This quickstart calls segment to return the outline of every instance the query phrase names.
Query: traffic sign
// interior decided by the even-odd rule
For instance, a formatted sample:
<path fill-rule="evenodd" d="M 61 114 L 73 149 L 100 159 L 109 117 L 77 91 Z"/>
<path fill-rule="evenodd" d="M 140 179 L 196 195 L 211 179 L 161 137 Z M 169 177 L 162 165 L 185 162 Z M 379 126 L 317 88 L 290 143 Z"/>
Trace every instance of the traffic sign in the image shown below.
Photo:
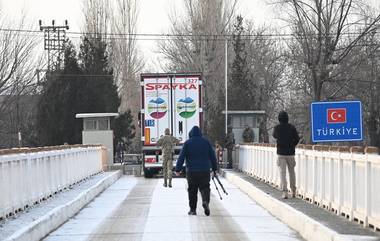
<path fill-rule="evenodd" d="M 338 101 L 336 102 L 315 102 L 311 103 L 311 115 L 312 137 L 312 142 L 327 142 L 350 141 L 359 141 L 363 140 L 362 113 L 361 101 Z"/>

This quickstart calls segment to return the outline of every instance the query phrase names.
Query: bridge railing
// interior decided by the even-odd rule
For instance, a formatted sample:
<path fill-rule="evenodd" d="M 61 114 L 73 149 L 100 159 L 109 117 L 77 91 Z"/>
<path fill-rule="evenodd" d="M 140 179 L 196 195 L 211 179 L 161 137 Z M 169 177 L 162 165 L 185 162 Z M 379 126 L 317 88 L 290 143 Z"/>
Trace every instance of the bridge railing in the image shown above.
<path fill-rule="evenodd" d="M 343 147 L 299 145 L 296 151 L 296 184 L 298 193 L 300 197 L 323 207 L 340 215 L 359 222 L 366 226 L 370 226 L 376 229 L 380 229 L 380 191 L 379 187 L 380 179 L 380 155 L 378 155 L 378 149 L 373 147 Z M 255 144 L 251 145 L 240 145 L 238 148 L 238 161 L 235 166 L 241 171 L 257 178 L 274 186 L 279 187 L 280 179 L 277 163 L 277 157 L 275 145 L 267 144 Z"/>
<path fill-rule="evenodd" d="M 27 207 L 39 202 L 60 191 L 102 170 L 102 147 L 94 145 L 76 145 L 72 146 L 47 147 L 41 148 L 0 150 L 0 218 L 5 218 Z"/>

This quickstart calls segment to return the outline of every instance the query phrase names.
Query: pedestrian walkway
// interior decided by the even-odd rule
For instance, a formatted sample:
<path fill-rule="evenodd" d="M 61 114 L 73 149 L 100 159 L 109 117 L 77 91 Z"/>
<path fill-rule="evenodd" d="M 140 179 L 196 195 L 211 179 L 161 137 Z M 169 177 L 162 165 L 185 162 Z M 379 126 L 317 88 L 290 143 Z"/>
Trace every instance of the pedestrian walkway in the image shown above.
<path fill-rule="evenodd" d="M 45 226 L 44 230 L 47 229 L 45 225 L 39 225 L 45 220 L 49 218 L 48 215 L 54 216 L 56 218 L 60 218 L 56 211 L 63 207 L 68 216 L 71 210 L 68 209 L 71 207 L 66 205 L 71 202 L 72 202 L 80 196 L 87 192 L 92 187 L 102 181 L 113 176 L 116 172 L 104 172 L 93 176 L 74 185 L 59 193 L 54 195 L 48 199 L 30 207 L 23 211 L 7 219 L 0 221 L 0 240 L 14 239 L 18 239 L 21 237 L 15 234 L 24 233 L 22 232 L 29 233 L 28 229 L 32 230 L 38 226 L 40 227 Z M 51 228 L 53 222 L 48 222 L 48 227 Z"/>
<path fill-rule="evenodd" d="M 211 207 L 211 216 L 205 216 L 199 200 L 197 212 L 198 216 L 187 216 L 188 204 L 186 186 L 186 180 L 182 178 L 175 178 L 172 189 L 162 187 L 162 179 L 147 179 L 124 176 L 116 182 L 90 203 L 74 217 L 44 239 L 48 241 L 69 240 L 109 240 L 158 241 L 162 240 L 185 241 L 201 241 L 206 240 L 211 241 L 215 240 L 222 241 L 246 241 L 250 240 L 259 241 L 277 241 L 303 240 L 297 233 L 271 215 L 235 186 L 222 179 L 229 195 L 223 195 L 223 200 L 219 200 L 217 193 L 212 184 Z"/>
<path fill-rule="evenodd" d="M 243 190 L 249 192 L 252 197 L 270 212 L 284 221 L 300 233 L 305 238 L 309 240 L 351 240 L 374 241 L 380 241 L 380 237 L 379 232 L 375 232 L 369 228 L 365 228 L 356 222 L 350 221 L 346 218 L 338 215 L 314 204 L 298 198 L 282 199 L 282 192 L 272 186 L 253 177 L 234 170 L 223 170 L 223 173 L 226 178 Z"/>

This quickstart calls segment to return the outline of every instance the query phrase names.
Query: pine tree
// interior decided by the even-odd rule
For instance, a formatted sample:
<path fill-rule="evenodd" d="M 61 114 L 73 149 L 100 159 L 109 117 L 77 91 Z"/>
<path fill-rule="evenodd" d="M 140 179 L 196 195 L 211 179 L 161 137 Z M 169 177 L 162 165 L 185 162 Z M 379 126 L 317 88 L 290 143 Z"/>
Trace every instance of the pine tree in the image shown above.
<path fill-rule="evenodd" d="M 115 119 L 113 123 L 114 139 L 115 143 L 117 143 L 121 141 L 125 143 L 127 147 L 131 146 L 132 142 L 132 140 L 135 136 L 135 127 L 133 124 L 133 117 L 130 110 L 127 110 L 127 111 L 121 114 L 116 118 Z"/>
<path fill-rule="evenodd" d="M 229 109 L 236 110 L 251 110 L 254 108 L 255 104 L 254 98 L 252 94 L 251 86 L 249 76 L 249 70 L 247 60 L 247 56 L 245 42 L 241 35 L 244 34 L 243 19 L 241 16 L 237 16 L 236 23 L 234 24 L 233 39 L 233 47 L 235 56 L 232 64 L 232 68 L 230 81 L 229 86 L 228 101 Z"/>
<path fill-rule="evenodd" d="M 117 112 L 120 102 L 117 92 L 117 88 L 113 81 L 113 75 L 112 70 L 108 65 L 108 58 L 106 50 L 106 44 L 99 40 L 91 41 L 86 37 L 84 37 L 80 47 L 79 61 L 74 46 L 70 43 L 66 43 L 64 56 L 65 62 L 64 69 L 49 74 L 43 89 L 39 103 L 37 121 L 37 128 L 40 145 L 57 145 L 65 143 L 74 144 L 81 143 L 82 137 L 82 120 L 74 118 L 76 113 L 90 113 Z"/>
<path fill-rule="evenodd" d="M 37 123 L 38 137 L 40 145 L 58 145 L 66 142 L 72 144 L 81 142 L 81 130 L 82 128 L 80 120 L 75 120 L 75 115 L 78 111 L 76 103 L 78 102 L 79 92 L 81 84 L 83 85 L 80 80 L 81 71 L 78 64 L 75 48 L 70 41 L 65 44 L 64 57 L 65 63 L 63 71 L 57 71 L 48 74 L 41 96 L 38 107 Z"/>
<path fill-rule="evenodd" d="M 90 38 L 85 36 L 82 41 L 80 48 L 80 52 L 79 56 L 80 66 L 84 75 L 86 89 L 83 96 L 82 103 L 82 111 L 86 113 L 117 112 L 120 104 L 120 100 L 117 93 L 117 88 L 113 81 L 113 72 L 108 63 L 107 46 L 100 38 Z"/>

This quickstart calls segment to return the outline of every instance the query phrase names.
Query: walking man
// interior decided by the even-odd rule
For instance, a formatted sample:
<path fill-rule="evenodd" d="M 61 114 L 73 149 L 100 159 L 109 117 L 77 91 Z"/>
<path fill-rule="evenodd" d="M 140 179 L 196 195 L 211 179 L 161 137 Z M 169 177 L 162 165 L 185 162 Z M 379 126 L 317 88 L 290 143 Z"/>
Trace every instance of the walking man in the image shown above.
<path fill-rule="evenodd" d="M 202 205 L 206 216 L 210 216 L 210 210 L 209 206 L 210 198 L 210 170 L 216 173 L 217 167 L 217 162 L 215 153 L 209 141 L 202 137 L 201 129 L 197 126 L 194 126 L 189 134 L 189 139 L 184 144 L 176 164 L 176 175 L 179 176 L 185 160 L 186 160 L 186 171 L 188 186 L 188 193 L 190 210 L 187 214 L 192 215 L 196 215 L 197 199 L 198 188 L 202 198 Z"/>
<path fill-rule="evenodd" d="M 172 185 L 172 181 L 173 161 L 174 148 L 178 143 L 179 145 L 179 140 L 174 137 L 170 134 L 170 132 L 169 128 L 165 128 L 165 136 L 161 137 L 157 142 L 157 146 L 161 146 L 162 150 L 163 160 L 163 168 L 164 182 L 163 186 L 165 187 L 169 186 L 171 189 Z"/>
<path fill-rule="evenodd" d="M 288 123 L 289 119 L 287 112 L 281 111 L 278 116 L 279 124 L 274 128 L 273 137 L 277 139 L 277 155 L 278 153 L 277 163 L 278 167 L 279 165 L 281 182 L 280 187 L 283 193 L 282 196 L 284 199 L 288 199 L 288 193 L 286 175 L 286 168 L 288 168 L 289 174 L 289 179 L 291 191 L 291 196 L 294 197 L 296 196 L 296 186 L 295 173 L 294 168 L 296 164 L 294 156 L 295 156 L 295 147 L 298 143 L 300 139 L 296 129 L 294 126 Z"/>

